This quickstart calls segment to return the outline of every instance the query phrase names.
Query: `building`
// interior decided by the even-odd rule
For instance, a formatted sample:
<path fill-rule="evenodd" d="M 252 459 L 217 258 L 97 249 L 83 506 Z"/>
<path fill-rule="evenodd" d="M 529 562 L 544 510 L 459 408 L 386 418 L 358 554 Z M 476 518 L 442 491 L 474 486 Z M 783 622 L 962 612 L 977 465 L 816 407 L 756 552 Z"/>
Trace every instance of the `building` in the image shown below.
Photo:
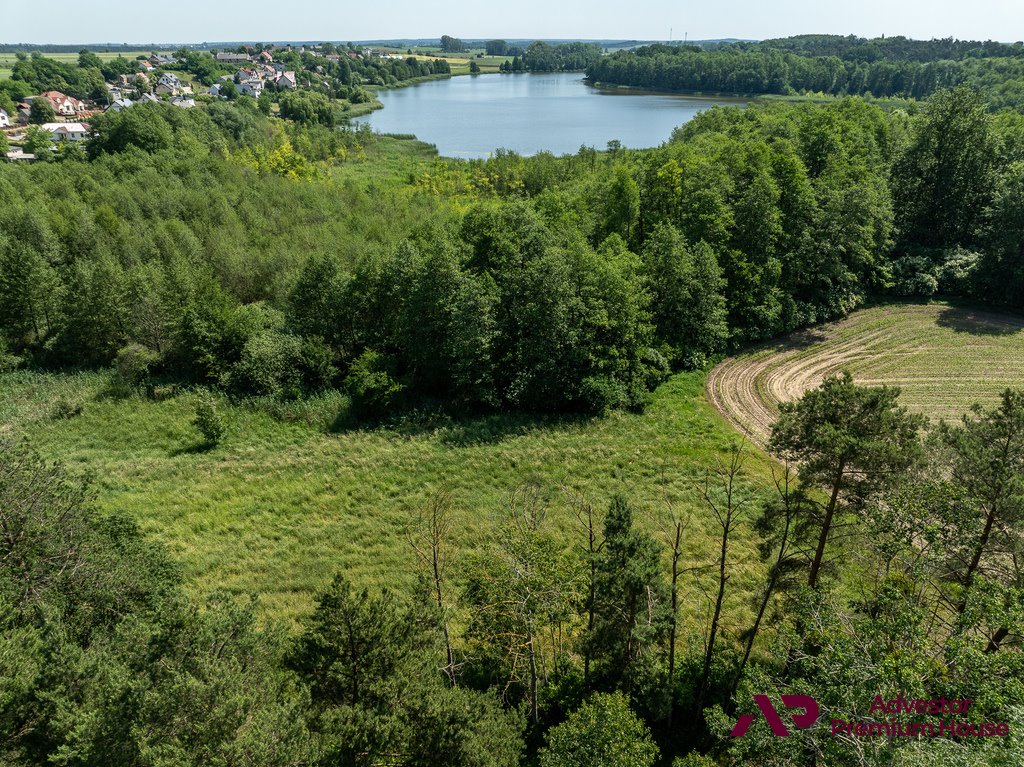
<path fill-rule="evenodd" d="M 238 94 L 250 96 L 253 98 L 259 98 L 263 91 L 264 87 L 263 81 L 256 79 L 249 79 L 241 82 L 238 86 Z"/>
<path fill-rule="evenodd" d="M 297 81 L 295 72 L 291 71 L 287 71 L 280 74 L 275 81 L 276 86 L 280 89 L 286 89 L 291 90 L 297 88 Z"/>
<path fill-rule="evenodd" d="M 45 123 L 40 126 L 42 130 L 49 132 L 53 137 L 56 142 L 69 141 L 73 142 L 82 141 L 88 138 L 90 131 L 89 127 L 82 123 L 72 123 Z"/>
<path fill-rule="evenodd" d="M 33 154 L 24 152 L 19 148 L 15 148 L 5 154 L 5 159 L 9 162 L 16 162 L 21 161 L 28 162 L 32 162 L 36 160 L 36 156 Z"/>
<path fill-rule="evenodd" d="M 216 61 L 233 62 L 251 61 L 252 60 L 250 56 L 246 54 L 220 52 L 216 54 Z"/>
<path fill-rule="evenodd" d="M 129 107 L 134 106 L 134 102 L 126 98 L 118 98 L 110 104 L 105 111 L 110 112 L 118 112 Z"/>
<path fill-rule="evenodd" d="M 64 94 L 58 91 L 47 91 L 34 98 L 43 98 L 49 101 L 55 113 L 65 117 L 78 115 L 87 111 L 87 108 L 84 102 Z"/>
<path fill-rule="evenodd" d="M 9 114 L 4 110 L 0 108 L 0 128 L 10 127 L 11 123 Z"/>
<path fill-rule="evenodd" d="M 196 106 L 196 102 L 193 98 L 184 96 L 178 96 L 171 99 L 170 103 L 175 107 L 184 108 L 192 108 Z"/>
<path fill-rule="evenodd" d="M 267 51 L 262 51 L 258 56 L 259 60 L 266 63 L 272 63 L 273 59 L 272 55 Z"/>

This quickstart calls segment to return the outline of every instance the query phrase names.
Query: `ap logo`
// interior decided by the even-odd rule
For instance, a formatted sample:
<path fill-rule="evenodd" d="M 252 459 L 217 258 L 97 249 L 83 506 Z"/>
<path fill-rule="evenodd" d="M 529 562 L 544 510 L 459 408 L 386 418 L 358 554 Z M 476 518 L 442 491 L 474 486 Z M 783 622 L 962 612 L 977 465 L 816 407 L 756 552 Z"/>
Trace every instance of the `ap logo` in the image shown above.
<path fill-rule="evenodd" d="M 807 695 L 798 695 L 782 694 L 781 698 L 783 705 L 788 709 L 798 708 L 803 709 L 803 713 L 793 714 L 792 719 L 797 729 L 805 729 L 811 727 L 817 720 L 819 716 L 819 708 L 815 699 Z M 770 699 L 765 695 L 754 695 L 754 699 L 775 736 L 786 737 L 790 734 Z M 738 720 L 731 733 L 731 737 L 740 737 L 744 735 L 755 718 L 755 714 L 744 714 Z"/>

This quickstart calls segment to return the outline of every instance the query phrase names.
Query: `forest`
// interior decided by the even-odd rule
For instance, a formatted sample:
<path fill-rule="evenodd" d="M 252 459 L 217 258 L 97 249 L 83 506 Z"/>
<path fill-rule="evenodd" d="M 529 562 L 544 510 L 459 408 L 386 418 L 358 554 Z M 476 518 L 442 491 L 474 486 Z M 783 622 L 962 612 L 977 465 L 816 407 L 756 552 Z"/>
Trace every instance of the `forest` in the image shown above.
<path fill-rule="evenodd" d="M 737 346 L 843 316 L 873 295 L 956 295 L 1020 309 L 1024 274 L 1021 210 L 1024 117 L 1012 112 L 991 115 L 978 95 L 964 88 L 938 93 L 918 115 L 885 111 L 861 101 L 710 110 L 682 128 L 662 148 L 526 158 L 503 152 L 492 160 L 461 163 L 441 160 L 414 171 L 404 193 L 388 199 L 333 181 L 332 168 L 355 162 L 371 134 L 305 122 L 268 120 L 250 99 L 186 111 L 155 104 L 98 119 L 88 153 L 61 152 L 54 162 L 0 168 L 0 328 L 7 358 L 51 369 L 114 365 L 128 391 L 174 382 L 215 386 L 236 396 L 291 399 L 336 386 L 351 394 L 354 417 L 373 419 L 426 400 L 469 412 L 492 409 L 601 412 L 611 408 L 642 408 L 649 391 L 672 370 L 692 369 Z M 386 212 L 395 224 L 364 235 Z"/>
<path fill-rule="evenodd" d="M 837 37 L 811 36 L 753 43 L 737 43 L 705 49 L 696 46 L 656 44 L 619 52 L 597 59 L 586 68 L 588 79 L 602 84 L 698 93 L 795 95 L 806 94 L 850 95 L 880 98 L 925 99 L 937 91 L 964 85 L 983 92 L 993 108 L 1021 108 L 1024 103 L 1024 48 L 1020 44 L 1010 45 L 953 41 L 911 41 L 895 38 L 870 41 Z"/>
<path fill-rule="evenodd" d="M 255 599 L 193 598 L 174 559 L 128 516 L 97 506 L 95 481 L 0 433 L 0 761 L 14 765 L 365 765 L 691 767 L 722 765 L 1017 765 L 1019 738 L 833 738 L 825 726 L 778 739 L 760 717 L 743 738 L 728 737 L 739 715 L 757 713 L 752 695 L 809 694 L 830 715 L 869 717 L 875 696 L 973 700 L 963 722 L 1024 727 L 1020 638 L 1024 633 L 1020 522 L 1024 513 L 1024 392 L 1011 390 L 953 423 L 930 424 L 901 405 L 897 388 L 858 385 L 839 374 L 785 407 L 771 431 L 772 488 L 745 483 L 752 448 L 735 441 L 718 467 L 694 478 L 716 544 L 699 567 L 706 608 L 680 599 L 682 581 L 695 576 L 682 556 L 694 522 L 666 501 L 659 536 L 638 522 L 638 509 L 626 492 L 601 501 L 523 479 L 474 552 L 453 550 L 452 499 L 441 487 L 408 526 L 417 587 L 408 591 L 362 586 L 340 572 L 294 628 L 264 618 Z M 1009 310 L 1024 310 L 1024 114 L 993 108 L 992 92 L 959 85 L 904 110 L 854 98 L 709 109 L 654 149 L 582 148 L 575 155 L 386 164 L 376 152 L 389 138 L 333 124 L 301 95 L 280 98 L 281 120 L 242 97 L 189 110 L 145 104 L 96 117 L 87 150 L 64 149 L 43 163 L 0 165 L 0 371 L 105 371 L 111 401 L 156 401 L 186 390 L 215 392 L 236 402 L 295 402 L 327 390 L 344 393 L 341 425 L 369 429 L 424 412 L 597 414 L 645 408 L 652 390 L 674 371 L 699 369 L 744 345 L 840 317 L 878 298 L 946 296 Z M 593 67 L 667 58 L 745 66 L 798 52 L 657 50 L 607 56 Z M 212 398 L 199 401 L 194 422 L 213 450 L 225 430 Z M 739 560 L 739 529 L 758 531 L 757 563 Z M 556 506 L 576 521 L 568 547 L 551 530 Z M 344 59 L 322 76 L 347 88 L 355 71 Z M 1000 57 L 963 56 L 964 66 L 1002 66 Z M 18 83 L 49 75 L 26 58 Z"/>

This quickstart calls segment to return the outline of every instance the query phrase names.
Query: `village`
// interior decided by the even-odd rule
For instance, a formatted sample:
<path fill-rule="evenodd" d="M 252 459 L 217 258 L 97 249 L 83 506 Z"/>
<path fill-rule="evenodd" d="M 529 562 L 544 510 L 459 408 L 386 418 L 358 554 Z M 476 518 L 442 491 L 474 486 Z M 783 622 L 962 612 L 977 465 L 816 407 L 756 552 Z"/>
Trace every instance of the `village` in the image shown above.
<path fill-rule="evenodd" d="M 88 141 L 91 132 L 90 120 L 106 112 L 116 112 L 144 104 L 166 103 L 178 108 L 189 109 L 196 107 L 198 101 L 247 97 L 258 100 L 266 91 L 278 93 L 304 88 L 325 87 L 324 66 L 310 65 L 314 77 L 299 77 L 304 73 L 275 60 L 275 53 L 286 53 L 294 67 L 296 57 L 320 59 L 328 66 L 343 60 L 389 62 L 405 58 L 392 52 L 372 49 L 346 50 L 329 46 L 287 47 L 257 50 L 251 46 L 242 46 L 236 51 L 215 51 L 205 54 L 220 69 L 234 70 L 219 75 L 211 85 L 203 85 L 187 70 L 188 59 L 180 55 L 153 52 L 132 62 L 134 71 L 118 74 L 105 82 L 105 99 L 80 99 L 57 90 L 48 90 L 20 99 L 13 114 L 0 107 L 0 131 L 6 136 L 9 148 L 3 156 L 8 162 L 30 162 L 40 159 L 40 151 L 59 152 L 64 144 Z"/>

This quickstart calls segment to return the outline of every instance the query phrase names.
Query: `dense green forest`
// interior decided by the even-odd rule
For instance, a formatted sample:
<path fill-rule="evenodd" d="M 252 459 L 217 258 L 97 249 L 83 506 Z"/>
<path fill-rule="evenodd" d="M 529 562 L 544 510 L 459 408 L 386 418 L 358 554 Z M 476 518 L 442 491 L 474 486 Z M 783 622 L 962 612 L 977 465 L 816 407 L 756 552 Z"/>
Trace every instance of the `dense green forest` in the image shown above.
<path fill-rule="evenodd" d="M 617 766 L 1020 764 L 1020 738 L 832 738 L 827 723 L 833 716 L 870 718 L 875 695 L 973 700 L 958 722 L 1023 724 L 1020 637 L 1024 634 L 1019 527 L 1024 508 L 1024 393 L 1007 390 L 999 404 L 951 424 L 928 424 L 902 407 L 895 388 L 862 387 L 839 375 L 783 409 L 768 446 L 778 463 L 771 493 L 745 483 L 747 452 L 737 443 L 722 466 L 695 480 L 717 540 L 700 573 L 709 595 L 701 607 L 679 601 L 689 520 L 667 509 L 657 538 L 643 527 L 627 494 L 599 503 L 524 479 L 472 556 L 451 550 L 451 497 L 439 489 L 408 531 L 420 585 L 409 593 L 362 589 L 339 574 L 293 633 L 226 595 L 195 604 L 171 558 L 124 516 L 100 511 L 88 481 L 0 433 L 0 759 L 13 765 L 330 765 Z M 959 296 L 992 306 L 1024 309 L 1024 115 L 992 109 L 991 95 L 960 87 L 936 92 L 919 108 L 885 110 L 861 98 L 711 109 L 652 150 L 582 148 L 575 155 L 387 163 L 370 131 L 335 128 L 319 97 L 281 94 L 279 118 L 246 97 L 186 110 L 154 103 L 96 117 L 86 150 L 69 144 L 40 163 L 0 165 L 0 371 L 109 369 L 108 399 L 167 398 L 187 387 L 218 390 L 240 402 L 281 403 L 333 388 L 345 391 L 338 423 L 356 425 L 438 407 L 455 413 L 643 409 L 650 391 L 674 370 L 697 368 L 745 344 L 841 316 L 876 296 Z M 738 715 L 757 712 L 752 695 L 811 694 L 821 706 L 823 726 L 776 739 L 760 717 L 742 739 L 728 737 Z M 707 53 L 667 49 L 664 56 L 736 63 L 801 54 L 739 49 Z M 762 542 L 757 564 L 735 579 L 737 529 L 754 526 Z M 195 424 L 212 450 L 225 430 L 212 398 L 196 406 Z M 548 512 L 561 503 L 580 524 L 568 549 L 551 532 Z M 356 70 L 344 59 L 317 75 L 331 87 L 355 87 Z M 750 602 L 745 629 L 726 632 L 724 612 L 740 592 Z M 24 59 L 18 83 L 38 85 L 38 59 Z M 1019 59 L 964 55 L 964 67 Z M 641 61 L 641 52 L 610 56 L 601 62 Z"/>
<path fill-rule="evenodd" d="M 993 107 L 1020 108 L 1024 103 L 1024 46 L 944 40 L 925 42 L 895 38 L 869 41 L 856 38 L 810 36 L 748 44 L 737 43 L 706 50 L 695 46 L 657 44 L 615 53 L 594 61 L 586 68 L 588 78 L 599 83 L 687 92 L 785 95 L 809 93 L 923 99 L 942 89 L 965 85 L 984 92 Z"/>
<path fill-rule="evenodd" d="M 352 396 L 353 416 L 372 418 L 426 399 L 469 410 L 500 408 L 592 412 L 643 405 L 648 391 L 672 369 L 693 368 L 738 345 L 844 315 L 875 293 L 960 295 L 1020 308 L 1022 291 L 1021 189 L 1024 118 L 1012 113 L 990 116 L 978 96 L 962 88 L 938 94 L 920 114 L 887 113 L 862 101 L 711 110 L 689 123 L 660 149 L 524 158 L 502 152 L 494 160 L 422 166 L 395 196 L 338 183 L 335 172 L 357 160 L 371 134 L 266 118 L 251 101 L 213 103 L 199 111 L 152 105 L 99 118 L 86 156 L 70 146 L 51 163 L 0 167 L 0 326 L 8 358 L 44 368 L 117 365 L 120 386 L 144 390 L 166 381 L 218 386 L 236 396 L 294 397 L 340 385 Z"/>

